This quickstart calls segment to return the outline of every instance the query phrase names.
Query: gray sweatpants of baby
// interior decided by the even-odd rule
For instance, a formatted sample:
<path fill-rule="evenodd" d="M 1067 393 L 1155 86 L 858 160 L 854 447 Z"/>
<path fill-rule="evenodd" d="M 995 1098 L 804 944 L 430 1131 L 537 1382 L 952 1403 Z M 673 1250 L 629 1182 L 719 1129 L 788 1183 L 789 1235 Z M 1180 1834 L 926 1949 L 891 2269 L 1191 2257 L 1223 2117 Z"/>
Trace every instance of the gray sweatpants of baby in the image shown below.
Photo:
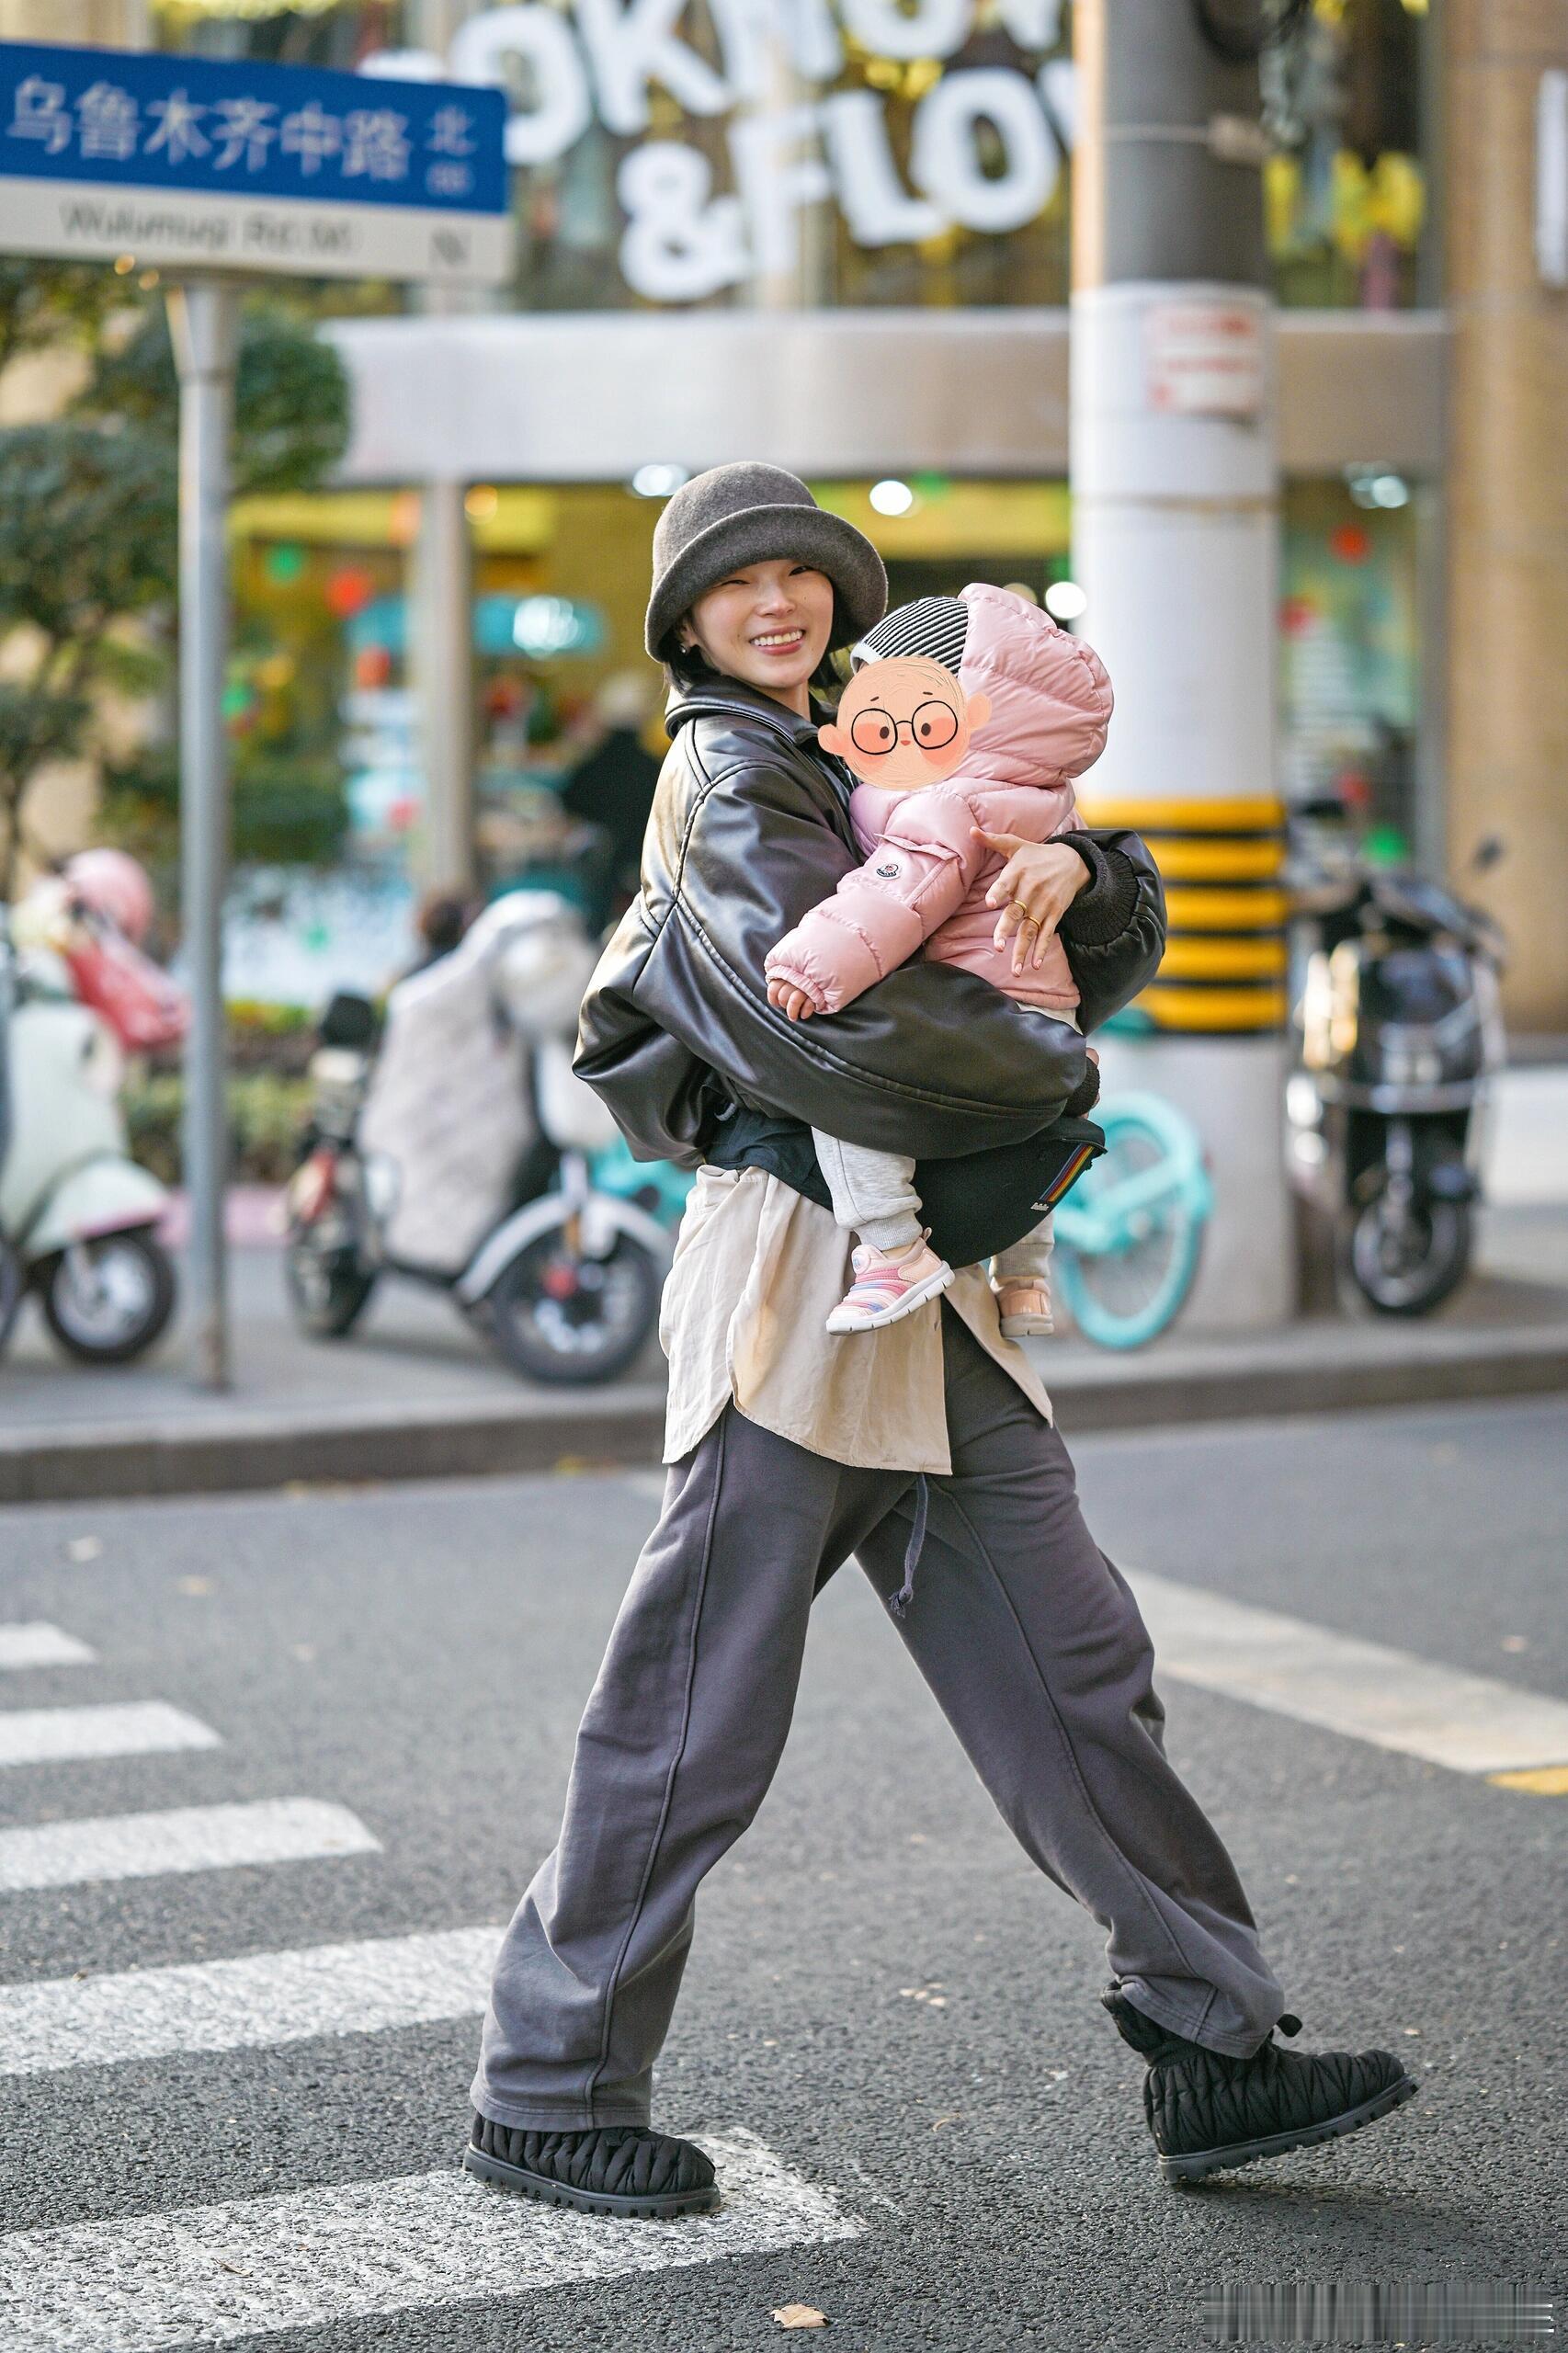
<path fill-rule="evenodd" d="M 912 1474 L 839 1466 L 753 1424 L 730 1406 L 692 1452 L 670 1470 L 663 1512 L 632 1575 L 579 1732 L 560 1839 L 524 1894 L 501 1947 L 472 2097 L 480 2113 L 506 2125 L 560 2130 L 649 2120 L 653 2063 L 665 2038 L 692 1938 L 695 1897 L 704 1876 L 749 1824 L 768 1788 L 790 1727 L 812 1597 L 852 1552 L 884 1601 L 900 1588 L 916 1496 Z M 1131 2001 L 1168 2029 L 1233 2056 L 1251 2054 L 1285 2007 L 1235 1871 L 1219 1836 L 1165 1758 L 1150 1642 L 1130 1587 L 1088 1535 L 1062 1440 L 946 1306 L 942 1317 L 952 1475 L 930 1480 L 927 1528 L 906 1617 L 893 1621 L 1002 1814 L 1034 1862 L 1106 1927 L 1109 1969 Z"/>

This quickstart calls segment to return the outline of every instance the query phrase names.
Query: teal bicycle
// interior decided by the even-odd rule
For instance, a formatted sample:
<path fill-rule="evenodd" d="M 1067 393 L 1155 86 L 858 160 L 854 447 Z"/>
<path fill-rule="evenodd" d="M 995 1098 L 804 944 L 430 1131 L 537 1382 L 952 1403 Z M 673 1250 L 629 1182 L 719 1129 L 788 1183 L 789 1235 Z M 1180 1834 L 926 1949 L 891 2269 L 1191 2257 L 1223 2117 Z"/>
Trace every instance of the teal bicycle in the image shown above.
<path fill-rule="evenodd" d="M 1114 1097 L 1096 1107 L 1092 1116 L 1106 1136 L 1106 1147 L 1055 1211 L 1056 1252 L 1052 1263 L 1053 1284 L 1080 1333 L 1100 1347 L 1125 1350 L 1145 1345 L 1168 1327 L 1182 1309 L 1197 1275 L 1205 1228 L 1212 1208 L 1212 1189 L 1198 1133 L 1183 1115 L 1156 1096 L 1139 1093 Z"/>

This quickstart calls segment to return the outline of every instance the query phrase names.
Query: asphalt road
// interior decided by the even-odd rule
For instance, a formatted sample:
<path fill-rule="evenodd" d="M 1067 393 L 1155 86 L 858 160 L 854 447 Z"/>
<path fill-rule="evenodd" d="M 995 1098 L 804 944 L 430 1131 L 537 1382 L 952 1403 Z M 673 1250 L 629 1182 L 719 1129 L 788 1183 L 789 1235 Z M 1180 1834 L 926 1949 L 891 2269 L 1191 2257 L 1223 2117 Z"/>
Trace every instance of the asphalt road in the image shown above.
<path fill-rule="evenodd" d="M 256 2335 L 203 2321 L 156 2341 L 337 2353 L 623 2347 L 685 2353 L 781 2341 L 772 2310 L 795 2301 L 825 2313 L 845 2353 L 1032 2347 L 1173 2353 L 1205 2344 L 1204 2291 L 1229 2281 L 1522 2281 L 1564 2293 L 1561 2127 L 1568 2088 L 1567 1805 L 1184 1682 L 1165 1681 L 1171 1752 L 1223 1829 L 1308 2044 L 1389 2043 L 1422 2078 L 1419 2098 L 1366 2134 L 1180 2194 L 1161 2185 L 1141 2119 L 1141 2066 L 1099 2013 L 1100 1933 L 1014 1848 L 866 1586 L 851 1567 L 819 1603 L 791 1746 L 760 1821 L 710 1882 L 658 2095 L 665 2124 L 756 2134 L 809 2200 L 824 2188 L 852 2234 L 708 2256 L 614 2279 L 551 2277 L 565 2222 L 472 2188 L 486 2209 L 529 2216 L 542 2285 Z M 0 1893 L 0 2069 L 6 2065 L 5 1995 L 30 1984 L 501 1923 L 554 1832 L 575 1722 L 653 1501 L 646 1473 L 0 1514 L 0 1629 L 43 1622 L 89 1646 L 96 1659 L 0 1673 L 0 1711 L 165 1701 L 219 1744 L 17 1764 L 0 1772 L 0 1824 L 35 1828 L 170 1809 L 302 1799 L 349 1810 L 380 1849 Z M 1568 1700 L 1568 1421 L 1556 1400 L 1083 1441 L 1077 1452 L 1091 1523 L 1119 1564 L 1532 1693 Z M 452 2167 L 464 2137 L 477 2020 L 469 2016 L 284 2043 L 87 2063 L 6 2081 L 0 2213 L 10 2235 L 320 2190 L 390 2186 Z M 43 2316 L 0 2299 L 0 2350 L 87 2345 L 83 2310 Z M 307 2236 L 289 2242 L 317 2285 L 348 2258 Z M 144 2315 L 176 2310 L 162 2256 L 144 2271 Z M 267 2255 L 222 2265 L 239 2292 L 268 2292 Z"/>

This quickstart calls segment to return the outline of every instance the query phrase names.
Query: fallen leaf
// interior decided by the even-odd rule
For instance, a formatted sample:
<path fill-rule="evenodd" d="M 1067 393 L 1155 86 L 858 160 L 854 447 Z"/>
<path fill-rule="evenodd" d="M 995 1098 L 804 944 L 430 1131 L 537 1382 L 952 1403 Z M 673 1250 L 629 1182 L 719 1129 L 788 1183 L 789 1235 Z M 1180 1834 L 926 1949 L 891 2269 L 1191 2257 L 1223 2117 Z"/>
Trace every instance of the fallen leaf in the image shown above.
<path fill-rule="evenodd" d="M 798 2302 L 793 2302 L 773 2310 L 771 2317 L 784 2328 L 813 2328 L 828 2325 L 825 2315 L 818 2310 Z"/>
<path fill-rule="evenodd" d="M 66 1548 L 68 1558 L 75 1563 L 90 1562 L 99 1557 L 104 1550 L 101 1540 L 95 1536 L 85 1536 L 70 1540 Z"/>

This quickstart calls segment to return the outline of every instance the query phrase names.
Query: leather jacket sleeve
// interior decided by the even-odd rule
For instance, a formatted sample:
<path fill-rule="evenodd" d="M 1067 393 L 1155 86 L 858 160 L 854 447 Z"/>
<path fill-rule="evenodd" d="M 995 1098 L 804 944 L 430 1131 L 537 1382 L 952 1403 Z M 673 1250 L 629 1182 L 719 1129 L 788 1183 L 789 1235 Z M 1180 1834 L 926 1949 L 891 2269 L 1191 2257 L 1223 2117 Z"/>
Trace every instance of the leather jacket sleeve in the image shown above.
<path fill-rule="evenodd" d="M 764 964 L 768 950 L 859 861 L 837 793 L 820 759 L 770 729 L 743 725 L 744 710 L 683 725 L 656 798 L 644 854 L 644 889 L 606 950 L 584 1004 L 576 1068 L 608 1103 L 635 1153 L 690 1165 L 701 1157 L 731 1106 L 801 1120 L 847 1140 L 929 1161 L 1023 1141 L 1051 1122 L 1085 1083 L 1085 1040 L 1066 1024 L 1021 1008 L 975 974 L 915 958 L 836 1014 L 793 1024 L 767 1004 Z M 1074 904 L 1091 918 L 1088 933 L 1119 919 L 1125 938 L 1066 942 L 1091 1017 L 1098 1018 L 1143 983 L 1150 939 L 1161 925 L 1157 877 L 1133 836 L 1095 835 L 1103 869 Z"/>
<path fill-rule="evenodd" d="M 1091 869 L 1091 885 L 1077 897 L 1058 927 L 1080 994 L 1079 1020 L 1085 1033 L 1097 1029 L 1153 980 L 1165 949 L 1166 922 L 1163 887 L 1156 866 L 1140 836 L 1125 830 L 1074 829 L 1055 837 L 1077 849 Z"/>
<path fill-rule="evenodd" d="M 693 806 L 675 899 L 651 958 L 662 1017 L 715 1068 L 735 1099 L 752 1108 L 790 1116 L 854 1142 L 930 1159 L 1022 1140 L 1054 1119 L 1085 1075 L 1084 1040 L 1069 1026 L 1024 1011 L 974 974 L 917 960 L 903 964 L 840 1012 L 795 1024 L 767 1003 L 766 954 L 858 860 L 801 790 L 792 765 L 752 761 L 712 782 Z"/>

